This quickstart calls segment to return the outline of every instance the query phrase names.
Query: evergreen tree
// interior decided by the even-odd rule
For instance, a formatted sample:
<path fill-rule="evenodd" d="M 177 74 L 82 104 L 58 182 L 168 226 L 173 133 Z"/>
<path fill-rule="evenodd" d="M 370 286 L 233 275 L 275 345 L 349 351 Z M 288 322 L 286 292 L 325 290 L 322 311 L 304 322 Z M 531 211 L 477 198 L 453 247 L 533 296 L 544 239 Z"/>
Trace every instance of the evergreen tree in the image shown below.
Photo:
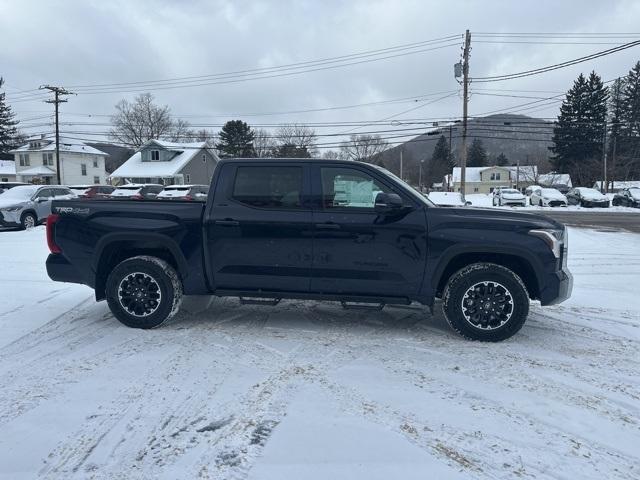
<path fill-rule="evenodd" d="M 254 133 L 246 123 L 240 120 L 233 120 L 225 123 L 218 135 L 220 140 L 216 146 L 222 157 L 255 157 L 255 152 L 253 144 L 254 138 Z"/>
<path fill-rule="evenodd" d="M 568 173 L 577 180 L 577 184 L 586 185 L 592 183 L 601 175 L 598 169 L 602 162 L 603 141 L 606 122 L 608 91 L 597 74 L 593 71 L 587 80 L 582 74 L 577 78 L 562 104 L 552 139 L 554 145 L 550 148 L 554 155 L 552 162 L 555 170 L 561 173 Z"/>
<path fill-rule="evenodd" d="M 479 167 L 486 166 L 487 162 L 487 154 L 482 141 L 478 138 L 474 138 L 474 139 L 468 151 L 467 166 L 472 167 Z"/>
<path fill-rule="evenodd" d="M 425 184 L 429 186 L 434 183 L 442 182 L 445 175 L 450 174 L 455 165 L 452 158 L 450 147 L 447 140 L 444 135 L 441 135 L 436 144 L 432 156 L 425 173 Z"/>
<path fill-rule="evenodd" d="M 509 162 L 508 163 L 508 158 L 503 154 L 505 153 L 500 153 L 496 158 L 496 165 L 501 166 L 507 166 Z"/>
<path fill-rule="evenodd" d="M 0 92 L 0 153 L 7 151 L 17 146 L 19 135 L 17 128 L 19 122 L 15 119 L 15 115 L 12 111 L 10 106 L 6 104 L 4 92 Z M 0 90 L 4 82 L 3 78 L 0 76 Z"/>
<path fill-rule="evenodd" d="M 635 66 L 631 69 L 623 82 L 621 96 L 621 115 L 619 151 L 618 157 L 622 157 L 621 160 L 625 167 L 624 178 L 630 178 L 640 174 L 640 161 L 638 158 L 640 154 L 640 62 L 637 62 Z"/>

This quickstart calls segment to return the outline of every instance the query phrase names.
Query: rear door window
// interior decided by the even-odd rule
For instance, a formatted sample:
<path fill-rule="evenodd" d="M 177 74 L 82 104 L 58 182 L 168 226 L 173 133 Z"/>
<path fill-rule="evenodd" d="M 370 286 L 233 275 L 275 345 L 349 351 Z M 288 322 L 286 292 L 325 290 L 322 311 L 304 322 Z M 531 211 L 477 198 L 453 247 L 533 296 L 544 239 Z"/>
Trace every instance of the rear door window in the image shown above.
<path fill-rule="evenodd" d="M 262 208 L 284 208 L 293 209 L 302 208 L 303 172 L 302 167 L 294 166 L 241 166 L 237 168 L 232 193 L 233 200 L 248 206 Z"/>

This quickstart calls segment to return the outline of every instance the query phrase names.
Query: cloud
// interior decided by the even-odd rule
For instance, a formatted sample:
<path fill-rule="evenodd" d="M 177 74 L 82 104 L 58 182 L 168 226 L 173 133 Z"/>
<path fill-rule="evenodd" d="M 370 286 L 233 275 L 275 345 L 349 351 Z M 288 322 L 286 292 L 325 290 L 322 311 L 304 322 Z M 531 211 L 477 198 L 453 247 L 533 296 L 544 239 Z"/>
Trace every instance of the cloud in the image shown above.
<path fill-rule="evenodd" d="M 493 1 L 438 2 L 385 0 L 317 1 L 272 0 L 268 1 L 97 1 L 71 0 L 64 2 L 28 1 L 0 3 L 0 24 L 4 45 L 0 53 L 1 74 L 9 85 L 8 98 L 16 98 L 18 90 L 37 88 L 40 84 L 81 85 L 145 81 L 233 71 L 319 59 L 463 33 L 466 28 L 476 32 L 633 32 L 640 23 L 640 3 L 629 0 L 608 2 L 558 1 L 515 2 Z M 156 99 L 193 123 L 220 123 L 227 119 L 215 115 L 229 113 L 285 111 L 355 104 L 457 89 L 452 65 L 459 59 L 460 49 L 454 47 L 343 68 L 248 82 L 155 91 Z M 480 37 L 474 38 L 471 60 L 471 76 L 514 72 L 551 64 L 607 48 L 607 45 L 549 45 L 481 43 Z M 595 69 L 607 80 L 626 73 L 640 57 L 640 49 L 633 49 L 595 61 L 540 76 L 482 86 L 502 90 L 566 91 L 578 73 Z M 406 103 L 294 115 L 247 117 L 249 123 L 346 121 L 383 119 L 413 106 Z M 62 108 L 63 120 L 88 120 L 71 114 L 110 114 L 120 98 L 132 98 L 135 93 L 111 93 L 98 95 L 82 94 L 71 98 Z M 460 116 L 462 100 L 455 96 L 410 112 L 411 117 Z M 523 103 L 524 99 L 472 95 L 470 110 L 476 114 Z M 14 103 L 14 109 L 23 119 L 51 109 L 40 101 Z M 553 107 L 535 113 L 542 116 L 556 115 Z"/>

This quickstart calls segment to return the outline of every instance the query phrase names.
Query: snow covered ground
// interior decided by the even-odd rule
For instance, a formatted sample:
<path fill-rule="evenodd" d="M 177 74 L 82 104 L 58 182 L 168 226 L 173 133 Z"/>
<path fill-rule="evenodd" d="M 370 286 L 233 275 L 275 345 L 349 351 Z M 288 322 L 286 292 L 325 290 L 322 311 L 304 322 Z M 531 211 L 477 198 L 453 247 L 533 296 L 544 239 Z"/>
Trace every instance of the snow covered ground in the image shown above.
<path fill-rule="evenodd" d="M 104 302 L 95 304 L 87 287 L 48 282 L 44 269 L 46 250 L 43 228 L 22 232 L 0 232 L 0 266 L 0 479 L 189 479 L 193 478 L 306 479 L 497 479 L 527 478 L 548 479 L 640 479 L 640 234 L 570 229 L 570 265 L 575 277 L 574 297 L 563 305 L 545 308 L 534 305 L 529 320 L 519 335 L 498 345 L 464 341 L 448 329 L 439 311 L 433 317 L 423 307 L 388 308 L 380 312 L 343 311 L 334 304 L 293 301 L 275 307 L 241 306 L 234 299 L 215 299 L 209 307 L 195 300 L 169 325 L 149 332 L 123 328 L 110 314 Z"/>

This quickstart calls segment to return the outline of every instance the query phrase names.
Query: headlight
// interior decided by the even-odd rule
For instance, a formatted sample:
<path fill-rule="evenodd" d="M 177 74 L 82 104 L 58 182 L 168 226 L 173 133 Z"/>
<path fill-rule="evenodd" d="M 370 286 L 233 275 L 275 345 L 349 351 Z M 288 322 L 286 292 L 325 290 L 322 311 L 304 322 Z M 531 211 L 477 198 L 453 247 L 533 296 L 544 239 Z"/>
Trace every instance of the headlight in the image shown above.
<path fill-rule="evenodd" d="M 0 210 L 7 211 L 7 212 L 11 212 L 19 210 L 23 207 L 20 206 L 9 206 L 11 207 L 6 207 L 0 208 Z"/>
<path fill-rule="evenodd" d="M 562 248 L 562 244 L 564 231 L 560 230 L 545 229 L 543 230 L 530 230 L 528 233 L 539 238 L 546 242 L 553 254 L 556 258 L 560 258 Z"/>

